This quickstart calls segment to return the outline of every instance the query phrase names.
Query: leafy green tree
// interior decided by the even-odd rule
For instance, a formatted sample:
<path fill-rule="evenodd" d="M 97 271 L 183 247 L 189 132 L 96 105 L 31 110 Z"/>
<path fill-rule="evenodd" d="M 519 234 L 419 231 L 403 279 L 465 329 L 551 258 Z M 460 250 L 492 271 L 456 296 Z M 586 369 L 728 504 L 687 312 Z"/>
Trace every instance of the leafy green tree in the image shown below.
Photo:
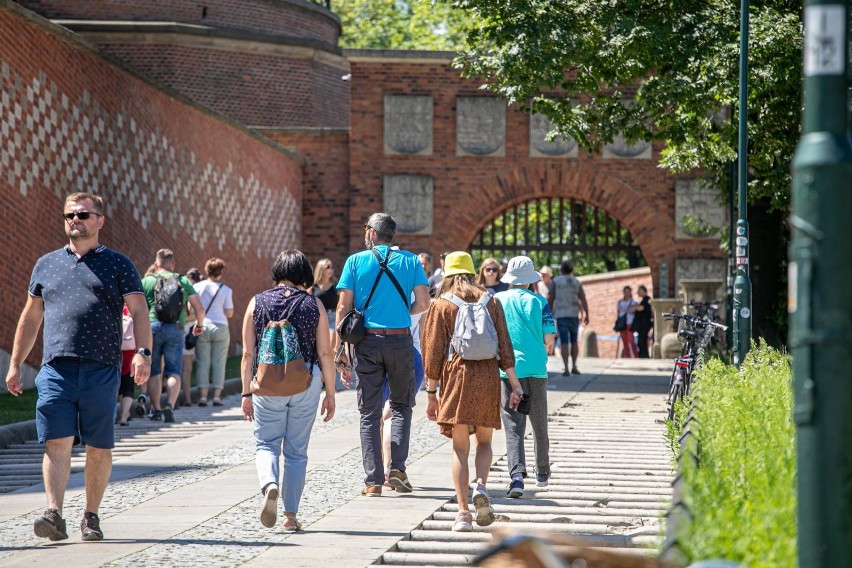
<path fill-rule="evenodd" d="M 340 17 L 343 30 L 340 40 L 341 47 L 349 48 L 404 49 L 429 50 L 456 50 L 464 47 L 468 22 L 467 14 L 452 7 L 450 3 L 431 0 L 343 0 L 332 3 L 333 11 Z"/>
<path fill-rule="evenodd" d="M 666 141 L 661 165 L 678 172 L 701 168 L 722 188 L 736 154 L 736 120 L 738 89 L 739 2 L 725 0 L 454 0 L 455 7 L 469 11 L 478 26 L 470 28 L 469 48 L 459 60 L 467 76 L 486 78 L 489 88 L 525 109 L 546 114 L 561 134 L 572 137 L 585 149 L 595 150 L 622 134 L 628 142 L 656 139 Z M 784 207 L 789 200 L 790 162 L 800 133 L 801 99 L 802 1 L 787 0 L 752 0 L 750 13 L 749 180 L 750 199 L 767 198 L 773 207 Z"/>

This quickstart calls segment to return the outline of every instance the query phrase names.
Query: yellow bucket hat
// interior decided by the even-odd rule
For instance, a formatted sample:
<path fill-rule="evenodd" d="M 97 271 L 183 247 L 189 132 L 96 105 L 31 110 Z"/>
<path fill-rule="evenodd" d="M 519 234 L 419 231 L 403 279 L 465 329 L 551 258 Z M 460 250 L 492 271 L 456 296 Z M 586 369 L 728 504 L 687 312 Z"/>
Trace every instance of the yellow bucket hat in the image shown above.
<path fill-rule="evenodd" d="M 474 264 L 472 258 L 467 252 L 461 251 L 455 251 L 445 256 L 444 265 L 443 277 L 446 277 L 459 274 L 466 274 L 475 275 Z"/>

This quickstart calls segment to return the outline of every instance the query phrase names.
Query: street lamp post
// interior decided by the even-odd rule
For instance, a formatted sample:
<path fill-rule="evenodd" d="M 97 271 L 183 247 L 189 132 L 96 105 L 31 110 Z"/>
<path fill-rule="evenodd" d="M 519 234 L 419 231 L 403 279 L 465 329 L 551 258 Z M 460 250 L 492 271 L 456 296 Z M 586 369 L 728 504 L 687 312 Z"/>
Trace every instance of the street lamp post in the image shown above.
<path fill-rule="evenodd" d="M 852 137 L 849 130 L 847 59 L 849 19 L 852 0 L 808 0 L 804 11 L 805 33 L 804 56 L 804 130 L 793 161 L 793 182 L 788 307 L 791 317 L 789 342 L 793 356 L 794 416 L 797 436 L 798 531 L 798 565 L 803 567 L 830 566 L 838 568 L 852 568 L 852 550 L 848 536 L 852 533 L 852 358 L 852 330 L 852 296 L 848 288 L 852 278 Z"/>
<path fill-rule="evenodd" d="M 734 282 L 733 307 L 733 325 L 734 329 L 733 344 L 733 363 L 738 366 L 742 363 L 750 347 L 752 324 L 751 282 L 749 276 L 749 228 L 747 218 L 747 149 L 748 77 L 749 0 L 741 0 L 740 58 L 739 81 L 739 121 L 738 144 L 738 216 L 735 239 L 736 255 L 736 274 Z"/>

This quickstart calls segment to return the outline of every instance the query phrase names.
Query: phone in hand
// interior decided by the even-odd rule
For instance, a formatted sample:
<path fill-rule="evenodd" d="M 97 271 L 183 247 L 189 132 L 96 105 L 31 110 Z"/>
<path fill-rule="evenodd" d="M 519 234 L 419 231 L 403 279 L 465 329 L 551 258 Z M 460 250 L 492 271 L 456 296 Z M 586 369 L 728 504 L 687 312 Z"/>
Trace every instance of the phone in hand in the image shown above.
<path fill-rule="evenodd" d="M 530 411 L 530 395 L 524 392 L 519 403 L 517 409 L 512 409 L 510 406 L 511 402 L 511 398 L 507 399 L 505 407 L 506 411 L 515 411 L 521 414 L 528 415 Z"/>

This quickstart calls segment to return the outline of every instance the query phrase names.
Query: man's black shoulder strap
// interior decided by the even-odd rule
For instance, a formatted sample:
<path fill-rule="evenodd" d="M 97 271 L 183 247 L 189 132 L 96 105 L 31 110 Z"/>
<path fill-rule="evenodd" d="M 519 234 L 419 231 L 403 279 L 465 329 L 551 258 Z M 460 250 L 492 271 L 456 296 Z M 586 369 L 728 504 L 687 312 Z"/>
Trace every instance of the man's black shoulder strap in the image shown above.
<path fill-rule="evenodd" d="M 379 261 L 381 271 L 385 272 L 395 287 L 407 309 L 410 309 L 409 302 L 404 293 L 400 284 L 393 274 L 388 268 L 388 263 L 393 250 L 389 249 L 386 259 L 382 262 L 379 254 L 375 249 L 371 249 L 373 253 Z"/>

